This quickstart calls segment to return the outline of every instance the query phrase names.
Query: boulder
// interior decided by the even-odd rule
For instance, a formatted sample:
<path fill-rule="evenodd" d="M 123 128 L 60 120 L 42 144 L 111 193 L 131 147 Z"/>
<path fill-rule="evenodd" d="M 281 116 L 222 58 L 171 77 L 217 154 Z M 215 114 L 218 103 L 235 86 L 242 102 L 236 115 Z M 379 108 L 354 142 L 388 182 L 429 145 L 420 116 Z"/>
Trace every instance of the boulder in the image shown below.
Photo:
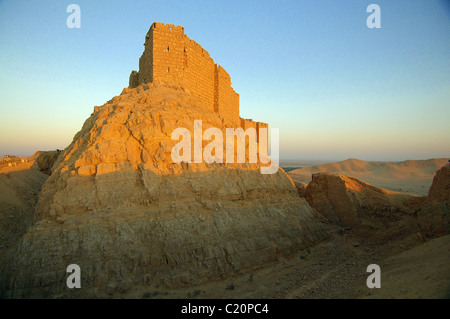
<path fill-rule="evenodd" d="M 57 150 L 55 151 L 38 151 L 34 153 L 31 159 L 32 163 L 31 168 L 36 169 L 50 176 L 52 172 L 52 168 L 58 157 L 61 151 Z"/>
<path fill-rule="evenodd" d="M 444 166 L 436 172 L 436 174 L 434 178 L 428 194 L 428 201 L 435 201 L 449 205 L 450 201 L 450 166 Z"/>
<path fill-rule="evenodd" d="M 390 191 L 376 187 L 354 177 L 330 173 L 318 173 L 312 175 L 312 181 L 308 184 L 305 197 L 309 204 L 320 214 L 327 218 L 329 223 L 341 226 L 346 229 L 350 229 L 355 233 L 385 242 L 400 238 L 405 238 L 413 234 L 417 235 L 424 240 L 444 235 L 449 232 L 449 210 L 447 204 L 437 201 L 432 201 L 422 196 Z M 436 197 L 442 199 L 442 193 L 435 187 L 432 193 L 440 194 Z M 445 187 L 441 179 L 437 178 L 440 187 Z"/>
<path fill-rule="evenodd" d="M 399 193 L 382 189 L 369 184 L 354 177 L 330 173 L 317 173 L 312 175 L 312 180 L 307 186 L 305 197 L 309 204 L 332 223 L 341 226 L 357 229 L 363 226 L 368 226 L 372 228 L 383 228 L 386 223 L 395 221 L 400 219 L 402 215 L 413 215 L 415 211 L 425 199 L 421 196 Z"/>

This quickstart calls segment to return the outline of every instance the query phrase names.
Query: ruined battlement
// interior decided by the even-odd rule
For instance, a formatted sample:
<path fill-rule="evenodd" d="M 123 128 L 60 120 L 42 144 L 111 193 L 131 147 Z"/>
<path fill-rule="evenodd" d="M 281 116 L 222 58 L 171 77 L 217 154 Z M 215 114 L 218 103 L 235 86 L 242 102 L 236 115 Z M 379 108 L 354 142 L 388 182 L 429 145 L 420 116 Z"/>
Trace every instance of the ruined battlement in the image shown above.
<path fill-rule="evenodd" d="M 208 106 L 209 110 L 217 113 L 239 125 L 243 123 L 239 115 L 239 95 L 232 89 L 230 76 L 224 68 L 214 62 L 207 51 L 199 44 L 185 35 L 184 27 L 154 22 L 146 35 L 143 53 L 139 60 L 139 72 L 135 71 L 130 72 L 129 87 L 133 88 L 141 84 L 157 81 L 178 83 L 190 91 L 192 95 L 201 100 Z M 260 127 L 267 127 L 266 123 L 261 123 Z M 257 128 L 256 122 L 250 126 Z"/>

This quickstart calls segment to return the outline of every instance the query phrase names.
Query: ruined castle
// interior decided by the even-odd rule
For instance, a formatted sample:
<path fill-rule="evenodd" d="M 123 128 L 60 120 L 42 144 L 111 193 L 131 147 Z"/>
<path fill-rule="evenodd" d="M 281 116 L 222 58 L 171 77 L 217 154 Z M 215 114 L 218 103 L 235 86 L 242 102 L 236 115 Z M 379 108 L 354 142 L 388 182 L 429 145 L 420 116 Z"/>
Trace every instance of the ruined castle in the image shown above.
<path fill-rule="evenodd" d="M 239 115 L 239 96 L 231 86 L 231 78 L 224 68 L 214 62 L 207 51 L 202 48 L 199 44 L 185 35 L 183 27 L 155 22 L 150 28 L 146 36 L 144 52 L 139 60 L 139 72 L 135 71 L 130 72 L 129 87 L 133 88 L 141 84 L 157 81 L 178 83 L 190 91 L 193 96 L 206 103 L 210 110 L 221 115 L 244 129 L 251 127 L 255 128 L 259 139 L 259 128 L 268 128 L 267 123 L 257 122 L 250 119 L 242 119 Z"/>

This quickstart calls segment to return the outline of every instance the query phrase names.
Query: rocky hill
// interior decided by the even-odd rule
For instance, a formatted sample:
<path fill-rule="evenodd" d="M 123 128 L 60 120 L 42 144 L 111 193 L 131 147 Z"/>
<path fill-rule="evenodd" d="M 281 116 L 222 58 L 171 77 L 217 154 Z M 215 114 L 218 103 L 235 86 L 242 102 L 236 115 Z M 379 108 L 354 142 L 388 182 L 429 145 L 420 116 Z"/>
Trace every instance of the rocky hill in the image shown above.
<path fill-rule="evenodd" d="M 174 164 L 171 159 L 171 150 L 176 141 L 171 141 L 171 132 L 179 126 L 193 131 L 193 120 L 203 120 L 203 130 L 213 126 L 223 131 L 233 125 L 217 113 L 209 112 L 203 104 L 178 85 L 167 83 L 142 84 L 134 89 L 126 89 L 103 106 L 97 107 L 53 166 L 51 175 L 43 186 L 35 212 L 35 222 L 27 231 L 17 249 L 0 274 L 0 291 L 3 297 L 117 297 L 133 289 L 158 285 L 169 287 L 178 287 L 202 283 L 263 266 L 321 241 L 327 236 L 307 202 L 298 196 L 296 188 L 283 170 L 271 175 L 263 175 L 260 171 L 261 164 L 208 164 L 204 163 Z M 66 267 L 71 263 L 79 264 L 82 274 L 82 289 L 67 289 L 66 284 Z"/>

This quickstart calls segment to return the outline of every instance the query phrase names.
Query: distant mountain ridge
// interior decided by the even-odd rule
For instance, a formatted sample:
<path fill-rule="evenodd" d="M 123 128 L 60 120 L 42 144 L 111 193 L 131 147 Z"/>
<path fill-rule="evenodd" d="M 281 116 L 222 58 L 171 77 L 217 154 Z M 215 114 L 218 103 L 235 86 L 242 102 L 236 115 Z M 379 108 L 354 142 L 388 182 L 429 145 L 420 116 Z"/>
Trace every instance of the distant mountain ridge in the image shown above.
<path fill-rule="evenodd" d="M 365 161 L 352 158 L 343 161 L 302 168 L 287 172 L 294 180 L 309 183 L 312 174 L 322 172 L 326 172 L 349 176 L 353 176 L 379 187 L 395 191 L 415 193 L 421 195 L 426 195 L 431 184 L 436 171 L 446 164 L 448 158 L 439 158 L 423 160 L 408 160 L 400 162 L 389 162 Z"/>

